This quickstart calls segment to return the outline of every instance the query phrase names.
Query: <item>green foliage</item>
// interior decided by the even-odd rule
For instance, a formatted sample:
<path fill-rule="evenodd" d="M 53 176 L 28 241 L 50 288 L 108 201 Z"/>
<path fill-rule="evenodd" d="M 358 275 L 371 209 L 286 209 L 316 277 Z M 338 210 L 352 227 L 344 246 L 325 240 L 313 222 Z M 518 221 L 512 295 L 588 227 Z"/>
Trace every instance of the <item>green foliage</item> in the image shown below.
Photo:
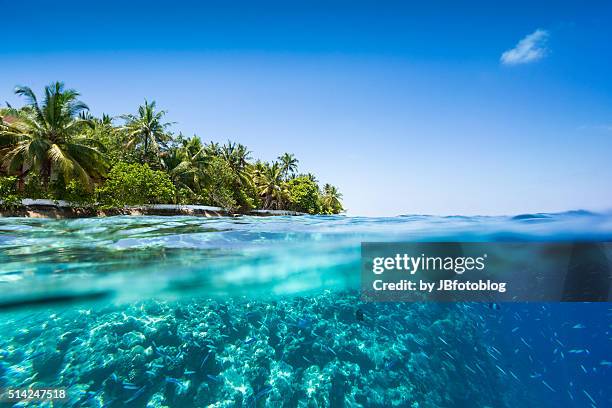
<path fill-rule="evenodd" d="M 43 184 L 42 178 L 39 174 L 30 172 L 25 179 L 24 189 L 22 195 L 27 198 L 36 199 L 43 199 L 52 198 L 48 188 L 46 188 Z"/>
<path fill-rule="evenodd" d="M 283 210 L 285 206 L 288 194 L 284 177 L 282 167 L 278 162 L 268 163 L 257 162 L 253 171 L 253 180 L 255 184 L 264 209 Z"/>
<path fill-rule="evenodd" d="M 317 184 L 309 178 L 304 176 L 300 176 L 290 180 L 287 184 L 290 206 L 290 210 L 312 214 L 316 214 L 321 212 L 319 192 L 319 188 Z"/>
<path fill-rule="evenodd" d="M 237 202 L 235 198 L 233 188 L 236 182 L 236 177 L 228 163 L 220 157 L 215 157 L 211 159 L 206 171 L 206 176 L 210 181 L 204 190 L 204 196 L 208 204 L 221 207 L 231 211 L 237 209 Z"/>
<path fill-rule="evenodd" d="M 91 188 L 92 180 L 101 178 L 105 175 L 107 166 L 105 157 L 95 148 L 85 136 L 85 129 L 91 125 L 85 114 L 89 107 L 77 99 L 80 94 L 73 89 L 65 89 L 63 83 L 55 82 L 45 88 L 45 94 L 40 103 L 32 90 L 27 87 L 17 87 L 15 93 L 26 100 L 26 106 L 21 109 L 7 108 L 5 115 L 12 118 L 11 129 L 6 129 L 0 132 L 0 144 L 6 147 L 2 150 L 2 164 L 9 174 L 19 173 L 26 168 L 32 169 L 40 175 L 45 186 L 51 181 L 53 172 L 59 175 L 67 181 L 76 177 L 85 185 Z"/>
<path fill-rule="evenodd" d="M 125 125 L 122 129 L 127 138 L 127 142 L 126 147 L 140 151 L 142 163 L 159 164 L 159 153 L 171 139 L 171 135 L 167 130 L 173 123 L 162 121 L 167 112 L 163 110 L 156 110 L 156 104 L 154 100 L 150 104 L 146 99 L 144 105 L 140 106 L 136 115 L 129 114 L 122 117 L 125 121 Z"/>
<path fill-rule="evenodd" d="M 96 201 L 95 192 L 89 189 L 77 180 L 70 180 L 67 184 L 62 177 L 50 183 L 48 197 L 57 200 L 65 200 L 72 204 L 83 206 L 90 206 L 95 204 Z"/>
<path fill-rule="evenodd" d="M 341 201 L 342 195 L 335 186 L 326 183 L 323 189 L 323 194 L 321 200 L 322 213 L 327 214 L 338 214 L 344 211 Z"/>
<path fill-rule="evenodd" d="M 228 141 L 225 145 L 213 142 L 205 144 L 197 137 L 174 136 L 170 129 L 171 123 L 165 121 L 166 111 L 157 109 L 154 101 L 139 106 L 137 113 L 119 116 L 123 125 L 114 124 L 115 119 L 107 115 L 97 118 L 90 115 L 87 105 L 78 100 L 79 93 L 65 87 L 60 81 L 47 86 L 39 99 L 29 87 L 17 87 L 15 93 L 26 101 L 19 110 L 10 106 L 0 109 L 0 172 L 12 177 L 3 177 L 0 192 L 8 198 L 18 197 L 59 199 L 82 205 L 93 205 L 98 201 L 104 208 L 160 203 L 203 204 L 219 206 L 231 211 L 245 212 L 254 208 L 292 210 L 314 214 L 336 214 L 343 211 L 340 194 L 335 186 L 327 185 L 320 191 L 316 177 L 311 174 L 297 176 L 299 160 L 292 153 L 284 153 L 274 162 L 252 161 L 251 153 L 246 146 Z"/>
<path fill-rule="evenodd" d="M 283 177 L 286 180 L 288 180 L 294 176 L 299 162 L 293 154 L 288 153 L 284 153 L 284 154 L 278 157 Z"/>
<path fill-rule="evenodd" d="M 12 176 L 10 177 L 0 177 L 0 199 L 2 202 L 0 205 L 1 208 L 13 208 L 21 204 L 21 200 L 17 192 L 16 186 L 17 184 L 17 178 Z"/>
<path fill-rule="evenodd" d="M 169 203 L 173 201 L 176 195 L 175 187 L 172 183 L 168 174 L 162 171 L 152 170 L 148 165 L 120 163 L 112 168 L 105 183 L 97 191 L 99 201 L 103 207 L 120 207 L 128 205 L 157 204 L 155 203 Z"/>

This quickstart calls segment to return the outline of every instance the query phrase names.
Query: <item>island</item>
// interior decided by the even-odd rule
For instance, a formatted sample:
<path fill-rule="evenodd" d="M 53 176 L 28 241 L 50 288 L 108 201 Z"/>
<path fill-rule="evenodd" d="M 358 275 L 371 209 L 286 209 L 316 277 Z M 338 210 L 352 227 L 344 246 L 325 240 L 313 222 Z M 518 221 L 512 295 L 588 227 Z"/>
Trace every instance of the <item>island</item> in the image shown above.
<path fill-rule="evenodd" d="M 18 108 L 8 105 L 0 109 L 0 216 L 52 216 L 61 217 L 127 214 L 144 215 L 231 215 L 244 214 L 267 215 L 338 214 L 344 211 L 339 190 L 331 184 L 320 185 L 315 174 L 298 172 L 298 160 L 293 154 L 285 153 L 272 162 L 253 159 L 248 148 L 242 144 L 229 141 L 224 144 L 213 142 L 205 143 L 196 135 L 189 137 L 171 130 L 174 123 L 165 121 L 166 111 L 157 108 L 155 101 L 145 100 L 135 114 L 93 116 L 86 104 L 79 100 L 80 95 L 76 90 L 66 88 L 62 82 L 55 82 L 44 88 L 44 95 L 40 98 L 30 87 L 16 86 L 15 93 L 24 99 L 24 105 Z"/>

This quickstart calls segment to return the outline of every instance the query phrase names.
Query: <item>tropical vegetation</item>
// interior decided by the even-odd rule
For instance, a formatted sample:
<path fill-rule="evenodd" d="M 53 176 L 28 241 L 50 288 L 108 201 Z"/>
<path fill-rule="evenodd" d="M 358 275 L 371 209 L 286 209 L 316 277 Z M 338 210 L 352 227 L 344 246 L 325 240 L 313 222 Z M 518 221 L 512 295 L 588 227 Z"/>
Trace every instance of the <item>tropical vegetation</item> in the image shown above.
<path fill-rule="evenodd" d="M 45 88 L 40 98 L 28 87 L 16 86 L 15 93 L 24 99 L 24 105 L 18 108 L 8 105 L 0 109 L 0 198 L 3 206 L 14 205 L 22 198 L 46 198 L 108 208 L 157 203 L 194 204 L 219 206 L 233 212 L 245 212 L 255 209 L 289 210 L 313 214 L 336 214 L 343 211 L 341 195 L 336 187 L 329 184 L 320 187 L 315 175 L 298 173 L 298 160 L 292 153 L 284 153 L 272 162 L 253 160 L 251 151 L 244 145 L 232 142 L 221 144 L 214 142 L 205 143 L 197 136 L 187 137 L 172 132 L 173 123 L 166 120 L 167 111 L 157 108 L 155 101 L 145 100 L 135 114 L 93 116 L 77 91 L 66 88 L 62 82 L 55 82 Z"/>

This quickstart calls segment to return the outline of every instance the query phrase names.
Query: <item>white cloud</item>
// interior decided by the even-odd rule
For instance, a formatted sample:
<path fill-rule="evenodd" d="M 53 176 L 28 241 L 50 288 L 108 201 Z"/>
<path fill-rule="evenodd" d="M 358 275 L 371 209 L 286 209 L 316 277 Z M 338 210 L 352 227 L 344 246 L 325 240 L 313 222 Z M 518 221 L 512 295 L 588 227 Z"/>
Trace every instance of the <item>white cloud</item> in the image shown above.
<path fill-rule="evenodd" d="M 501 56 L 500 61 L 506 65 L 515 65 L 528 63 L 536 61 L 544 57 L 548 52 L 546 45 L 549 35 L 548 31 L 542 29 L 538 29 L 520 40 L 515 47 L 504 52 Z"/>

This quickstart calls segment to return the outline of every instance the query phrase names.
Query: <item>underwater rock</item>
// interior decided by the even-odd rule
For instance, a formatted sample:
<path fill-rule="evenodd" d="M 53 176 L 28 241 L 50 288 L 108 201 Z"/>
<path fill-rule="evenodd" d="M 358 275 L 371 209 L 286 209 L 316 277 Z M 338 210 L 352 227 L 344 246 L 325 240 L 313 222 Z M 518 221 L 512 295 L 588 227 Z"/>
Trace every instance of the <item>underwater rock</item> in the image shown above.
<path fill-rule="evenodd" d="M 144 344 L 147 338 L 141 333 L 136 331 L 132 331 L 123 335 L 121 342 L 122 347 L 131 349 L 135 346 Z"/>
<path fill-rule="evenodd" d="M 43 332 L 42 328 L 38 327 L 32 328 L 25 328 L 18 330 L 14 337 L 14 341 L 24 344 L 29 342 L 37 338 Z"/>
<path fill-rule="evenodd" d="M 45 378 L 52 376 L 57 373 L 60 369 L 62 364 L 63 358 L 63 354 L 56 350 L 45 350 L 47 351 L 38 352 L 32 359 L 32 368 L 40 377 Z"/>

